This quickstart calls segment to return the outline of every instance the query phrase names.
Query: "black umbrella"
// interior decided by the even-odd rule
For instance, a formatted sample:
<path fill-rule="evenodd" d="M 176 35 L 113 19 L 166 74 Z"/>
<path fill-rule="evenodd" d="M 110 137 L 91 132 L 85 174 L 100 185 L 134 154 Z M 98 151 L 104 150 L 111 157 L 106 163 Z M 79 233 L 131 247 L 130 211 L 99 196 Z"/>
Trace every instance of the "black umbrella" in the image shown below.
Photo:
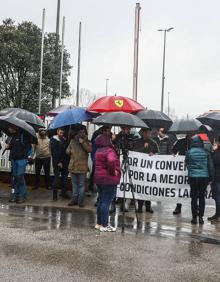
<path fill-rule="evenodd" d="M 199 131 L 201 126 L 202 126 L 202 123 L 196 119 L 178 119 L 180 120 L 175 120 L 172 125 L 170 129 L 169 130 L 170 133 L 183 134 L 191 133 L 195 133 Z"/>
<path fill-rule="evenodd" d="M 208 112 L 210 113 L 206 113 L 196 118 L 200 121 L 200 122 L 206 125 L 208 125 L 212 127 L 214 129 L 220 129 L 220 112 Z"/>
<path fill-rule="evenodd" d="M 141 119 L 134 115 L 128 113 L 122 112 L 110 112 L 102 115 L 93 120 L 93 124 L 94 123 L 98 125 L 117 126 L 126 126 L 142 128 L 148 128 L 148 127 Z"/>
<path fill-rule="evenodd" d="M 150 110 L 144 110 L 139 112 L 135 115 L 137 116 L 146 123 L 149 127 L 154 128 L 162 128 L 169 129 L 173 122 L 172 121 L 166 114 L 160 111 Z"/>
<path fill-rule="evenodd" d="M 19 119 L 16 117 L 9 115 L 5 116 L 0 116 L 0 130 L 1 130 L 8 135 L 10 135 L 8 129 L 10 125 L 13 125 L 17 127 L 23 131 L 31 135 L 32 137 L 37 138 L 35 131 L 32 126 L 28 124 L 24 121 Z"/>
<path fill-rule="evenodd" d="M 0 111 L 0 116 L 9 116 L 7 115 L 13 116 L 28 123 L 32 126 L 33 126 L 35 130 L 39 129 L 41 127 L 45 127 L 45 126 L 42 120 L 35 114 L 26 110 L 17 108 L 6 108 Z"/>

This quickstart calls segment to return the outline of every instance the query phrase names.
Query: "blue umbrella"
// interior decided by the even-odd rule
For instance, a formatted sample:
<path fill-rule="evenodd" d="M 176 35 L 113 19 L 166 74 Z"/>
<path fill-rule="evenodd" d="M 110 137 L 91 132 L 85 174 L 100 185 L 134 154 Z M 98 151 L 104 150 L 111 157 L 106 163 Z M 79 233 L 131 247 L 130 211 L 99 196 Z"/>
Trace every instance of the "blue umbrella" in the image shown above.
<path fill-rule="evenodd" d="M 93 118 L 97 116 L 97 114 L 91 113 L 86 111 L 86 108 L 80 107 L 75 107 L 77 108 L 70 109 L 63 112 L 59 114 L 54 118 L 49 126 L 49 129 L 55 129 L 60 128 L 65 126 L 69 126 L 74 124 L 78 124 L 84 121 L 89 121 L 93 119 Z"/>

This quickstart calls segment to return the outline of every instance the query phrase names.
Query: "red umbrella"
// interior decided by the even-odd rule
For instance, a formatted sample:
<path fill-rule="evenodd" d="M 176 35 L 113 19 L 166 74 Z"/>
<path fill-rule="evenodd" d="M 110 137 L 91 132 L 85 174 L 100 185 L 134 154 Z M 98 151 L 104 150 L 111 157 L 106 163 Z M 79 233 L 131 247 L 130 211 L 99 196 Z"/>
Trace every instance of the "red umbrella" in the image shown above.
<path fill-rule="evenodd" d="M 97 112 L 101 113 L 100 112 L 125 112 L 129 113 L 136 112 L 146 109 L 143 106 L 136 101 L 130 98 L 125 97 L 121 96 L 104 96 L 95 101 L 94 103 L 87 108 L 87 111 Z"/>

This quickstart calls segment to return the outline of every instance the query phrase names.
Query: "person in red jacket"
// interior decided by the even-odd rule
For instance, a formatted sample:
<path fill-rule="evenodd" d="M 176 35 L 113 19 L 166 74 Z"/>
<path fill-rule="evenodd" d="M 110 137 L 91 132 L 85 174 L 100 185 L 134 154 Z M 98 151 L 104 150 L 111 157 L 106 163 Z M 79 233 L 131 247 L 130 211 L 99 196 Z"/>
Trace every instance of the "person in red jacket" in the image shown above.
<path fill-rule="evenodd" d="M 109 218 L 109 208 L 112 201 L 116 196 L 117 185 L 119 184 L 121 176 L 120 163 L 120 159 L 118 154 L 114 148 L 112 144 L 111 136 L 107 134 L 102 134 L 97 137 L 95 141 L 98 149 L 97 149 L 95 157 L 95 164 L 94 183 L 97 184 L 98 188 L 99 199 L 97 209 L 97 225 L 94 227 L 102 232 L 113 232 L 117 230 L 108 223 Z"/>

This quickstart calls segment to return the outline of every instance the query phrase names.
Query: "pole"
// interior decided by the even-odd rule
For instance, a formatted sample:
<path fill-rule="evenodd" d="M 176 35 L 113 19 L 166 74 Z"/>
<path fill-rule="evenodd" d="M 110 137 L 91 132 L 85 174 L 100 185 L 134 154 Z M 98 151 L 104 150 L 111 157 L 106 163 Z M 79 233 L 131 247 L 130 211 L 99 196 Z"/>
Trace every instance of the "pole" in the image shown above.
<path fill-rule="evenodd" d="M 80 81 L 80 72 L 81 56 L 81 31 L 82 27 L 81 27 L 82 25 L 80 21 L 79 26 L 79 35 L 78 50 L 78 63 L 77 78 L 77 86 L 76 101 L 76 106 L 79 106 L 79 97 Z"/>
<path fill-rule="evenodd" d="M 60 82 L 59 97 L 59 106 L 61 105 L 62 91 L 62 85 L 63 69 L 63 64 L 64 48 L 64 44 L 65 28 L 65 17 L 63 17 L 62 32 L 62 40 L 61 55 L 61 59 L 60 74 Z"/>
<path fill-rule="evenodd" d="M 60 6 L 61 0 L 57 0 L 57 9 L 56 26 L 56 36 L 55 51 L 54 56 L 55 54 L 55 58 L 54 62 L 55 66 L 55 71 L 58 76 L 58 51 L 59 39 L 59 35 L 60 17 Z M 52 107 L 55 108 L 56 104 L 56 99 L 58 87 L 56 81 L 53 86 L 52 104 Z"/>
<path fill-rule="evenodd" d="M 136 100 L 137 100 L 137 96 L 138 80 L 138 63 L 139 45 L 139 40 L 140 22 L 140 9 L 141 11 L 140 3 L 136 3 L 135 14 L 135 26 L 134 43 L 134 58 L 133 75 L 133 99 Z"/>
<path fill-rule="evenodd" d="M 41 109 L 42 93 L 42 81 L 43 69 L 43 65 L 44 49 L 44 38 L 45 22 L 45 8 L 43 9 L 42 20 L 42 31 L 41 48 L 41 53 L 40 70 L 40 78 L 39 93 L 39 97 L 38 112 L 39 114 L 41 113 Z"/>
<path fill-rule="evenodd" d="M 165 74 L 165 60 L 166 44 L 166 34 L 167 30 L 164 30 L 164 41 L 163 56 L 163 60 L 162 75 L 162 86 L 161 101 L 161 112 L 165 111 L 164 110 L 164 90 Z"/>
<path fill-rule="evenodd" d="M 56 36 L 59 37 L 59 33 L 60 19 L 60 0 L 58 0 L 57 3 L 57 11 L 56 26 Z"/>
<path fill-rule="evenodd" d="M 107 77 L 106 82 L 106 96 L 108 96 L 108 83 L 109 79 Z"/>

